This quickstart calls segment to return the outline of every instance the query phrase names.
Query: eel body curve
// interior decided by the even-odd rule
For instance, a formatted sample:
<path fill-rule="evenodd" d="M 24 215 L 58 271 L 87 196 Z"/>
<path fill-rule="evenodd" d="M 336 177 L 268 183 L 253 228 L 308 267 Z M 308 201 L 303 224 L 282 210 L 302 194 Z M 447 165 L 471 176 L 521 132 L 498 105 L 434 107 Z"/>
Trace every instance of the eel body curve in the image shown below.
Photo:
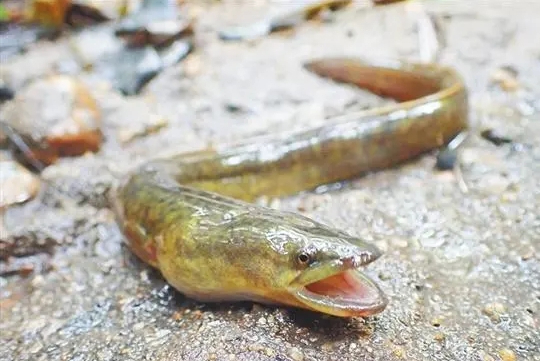
<path fill-rule="evenodd" d="M 367 316 L 381 312 L 389 302 L 382 289 L 359 269 L 382 255 L 376 247 L 358 238 L 295 213 L 272 210 L 252 203 L 260 196 L 279 197 L 313 189 L 317 186 L 354 178 L 365 173 L 390 167 L 446 144 L 468 127 L 468 97 L 464 82 L 455 70 L 440 65 L 400 62 L 369 62 L 352 58 L 325 58 L 305 63 L 305 69 L 338 82 L 350 83 L 384 97 L 396 99 L 394 104 L 332 118 L 322 125 L 286 135 L 269 135 L 219 150 L 190 152 L 167 158 L 151 160 L 130 173 L 115 190 L 113 202 L 118 224 L 134 253 L 145 262 L 158 269 L 171 285 L 187 296 L 203 302 L 244 300 L 297 307 L 341 317 Z"/>

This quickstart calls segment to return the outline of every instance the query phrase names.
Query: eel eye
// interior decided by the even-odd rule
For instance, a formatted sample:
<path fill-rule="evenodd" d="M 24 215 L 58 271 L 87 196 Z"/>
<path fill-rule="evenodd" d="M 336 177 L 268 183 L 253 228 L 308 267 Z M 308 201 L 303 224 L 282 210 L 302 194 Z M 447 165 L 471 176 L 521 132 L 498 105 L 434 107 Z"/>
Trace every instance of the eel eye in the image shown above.
<path fill-rule="evenodd" d="M 310 255 L 308 253 L 304 252 L 301 253 L 297 255 L 297 261 L 299 264 L 300 265 L 304 266 L 310 264 L 312 260 Z"/>

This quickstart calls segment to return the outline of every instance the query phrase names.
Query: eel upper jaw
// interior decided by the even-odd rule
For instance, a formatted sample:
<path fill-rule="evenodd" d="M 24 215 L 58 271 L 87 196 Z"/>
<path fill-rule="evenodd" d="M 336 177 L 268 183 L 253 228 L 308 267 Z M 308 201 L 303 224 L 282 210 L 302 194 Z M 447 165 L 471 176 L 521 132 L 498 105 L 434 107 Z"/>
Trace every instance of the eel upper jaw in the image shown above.
<path fill-rule="evenodd" d="M 341 317 L 365 317 L 382 312 L 388 304 L 388 300 L 384 293 L 374 281 L 357 268 L 359 266 L 357 262 L 344 262 L 339 260 L 323 266 L 305 270 L 296 281 L 291 284 L 290 291 L 299 302 L 305 307 L 312 310 Z"/>

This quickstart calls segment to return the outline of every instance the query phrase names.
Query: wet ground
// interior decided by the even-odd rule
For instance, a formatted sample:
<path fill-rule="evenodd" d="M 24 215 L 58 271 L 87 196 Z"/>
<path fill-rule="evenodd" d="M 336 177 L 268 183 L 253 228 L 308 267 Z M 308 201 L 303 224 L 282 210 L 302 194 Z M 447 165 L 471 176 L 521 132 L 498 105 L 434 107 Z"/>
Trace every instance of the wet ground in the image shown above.
<path fill-rule="evenodd" d="M 540 2 L 518 1 L 426 1 L 426 8 L 436 16 L 448 40 L 439 60 L 460 70 L 470 88 L 473 132 L 460 153 L 460 172 L 434 171 L 435 154 L 429 154 L 400 168 L 372 174 L 352 182 L 343 189 L 320 194 L 304 194 L 271 203 L 277 208 L 300 211 L 310 216 L 376 242 L 386 254 L 367 269 L 389 295 L 391 305 L 377 317 L 347 321 L 295 310 L 265 307 L 249 303 L 206 305 L 189 300 L 166 285 L 159 275 L 137 260 L 123 245 L 103 195 L 118 176 L 137 163 L 155 155 L 197 149 L 213 143 L 225 143 L 258 132 L 299 128 L 333 114 L 380 103 L 379 99 L 352 88 L 320 79 L 302 70 L 301 62 L 317 56 L 417 57 L 418 49 L 414 24 L 401 5 L 373 10 L 350 9 L 336 14 L 328 23 L 309 23 L 292 32 L 275 35 L 250 44 L 217 41 L 214 27 L 264 13 L 264 8 L 227 2 L 200 9 L 197 51 L 180 64 L 161 73 L 138 97 L 125 98 L 95 79 L 86 78 L 102 109 L 106 143 L 98 154 L 64 159 L 43 172 L 46 184 L 37 200 L 5 212 L 2 239 L 12 255 L 32 254 L 27 260 L 52 267 L 45 273 L 0 278 L 0 360 L 384 360 L 540 360 L 540 264 L 538 257 L 540 238 L 540 92 Z M 35 44 L 27 53 L 3 64 L 2 79 L 17 90 L 24 82 L 57 68 L 70 57 L 66 40 Z M 517 74 L 517 90 L 505 92 L 495 80 L 501 67 L 511 67 Z M 479 135 L 490 128 L 513 141 L 497 146 Z M 158 118 L 166 127 L 147 136 L 132 137 Z"/>

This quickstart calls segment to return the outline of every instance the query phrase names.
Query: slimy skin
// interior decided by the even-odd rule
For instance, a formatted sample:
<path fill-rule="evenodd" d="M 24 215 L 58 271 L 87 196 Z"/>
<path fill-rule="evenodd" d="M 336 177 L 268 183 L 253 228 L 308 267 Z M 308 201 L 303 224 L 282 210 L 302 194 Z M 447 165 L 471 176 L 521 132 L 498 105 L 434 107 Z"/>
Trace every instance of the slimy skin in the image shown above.
<path fill-rule="evenodd" d="M 365 173 L 390 167 L 446 144 L 467 127 L 468 101 L 466 89 L 459 75 L 453 69 L 436 65 L 401 63 L 368 63 L 358 59 L 332 58 L 313 61 L 304 65 L 307 70 L 335 81 L 351 83 L 382 96 L 394 98 L 399 103 L 329 119 L 324 125 L 285 135 L 270 135 L 224 149 L 192 152 L 150 161 L 130 173 L 117 188 L 113 200 L 118 223 L 134 253 L 145 262 L 158 269 L 171 285 L 187 296 L 203 302 L 244 300 L 297 307 L 341 317 L 369 316 L 385 310 L 388 299 L 376 283 L 365 275 L 359 268 L 379 258 L 382 253 L 375 247 L 358 238 L 295 213 L 274 210 L 251 203 L 261 196 L 280 197 L 315 188 L 320 185 L 351 179 Z"/>

